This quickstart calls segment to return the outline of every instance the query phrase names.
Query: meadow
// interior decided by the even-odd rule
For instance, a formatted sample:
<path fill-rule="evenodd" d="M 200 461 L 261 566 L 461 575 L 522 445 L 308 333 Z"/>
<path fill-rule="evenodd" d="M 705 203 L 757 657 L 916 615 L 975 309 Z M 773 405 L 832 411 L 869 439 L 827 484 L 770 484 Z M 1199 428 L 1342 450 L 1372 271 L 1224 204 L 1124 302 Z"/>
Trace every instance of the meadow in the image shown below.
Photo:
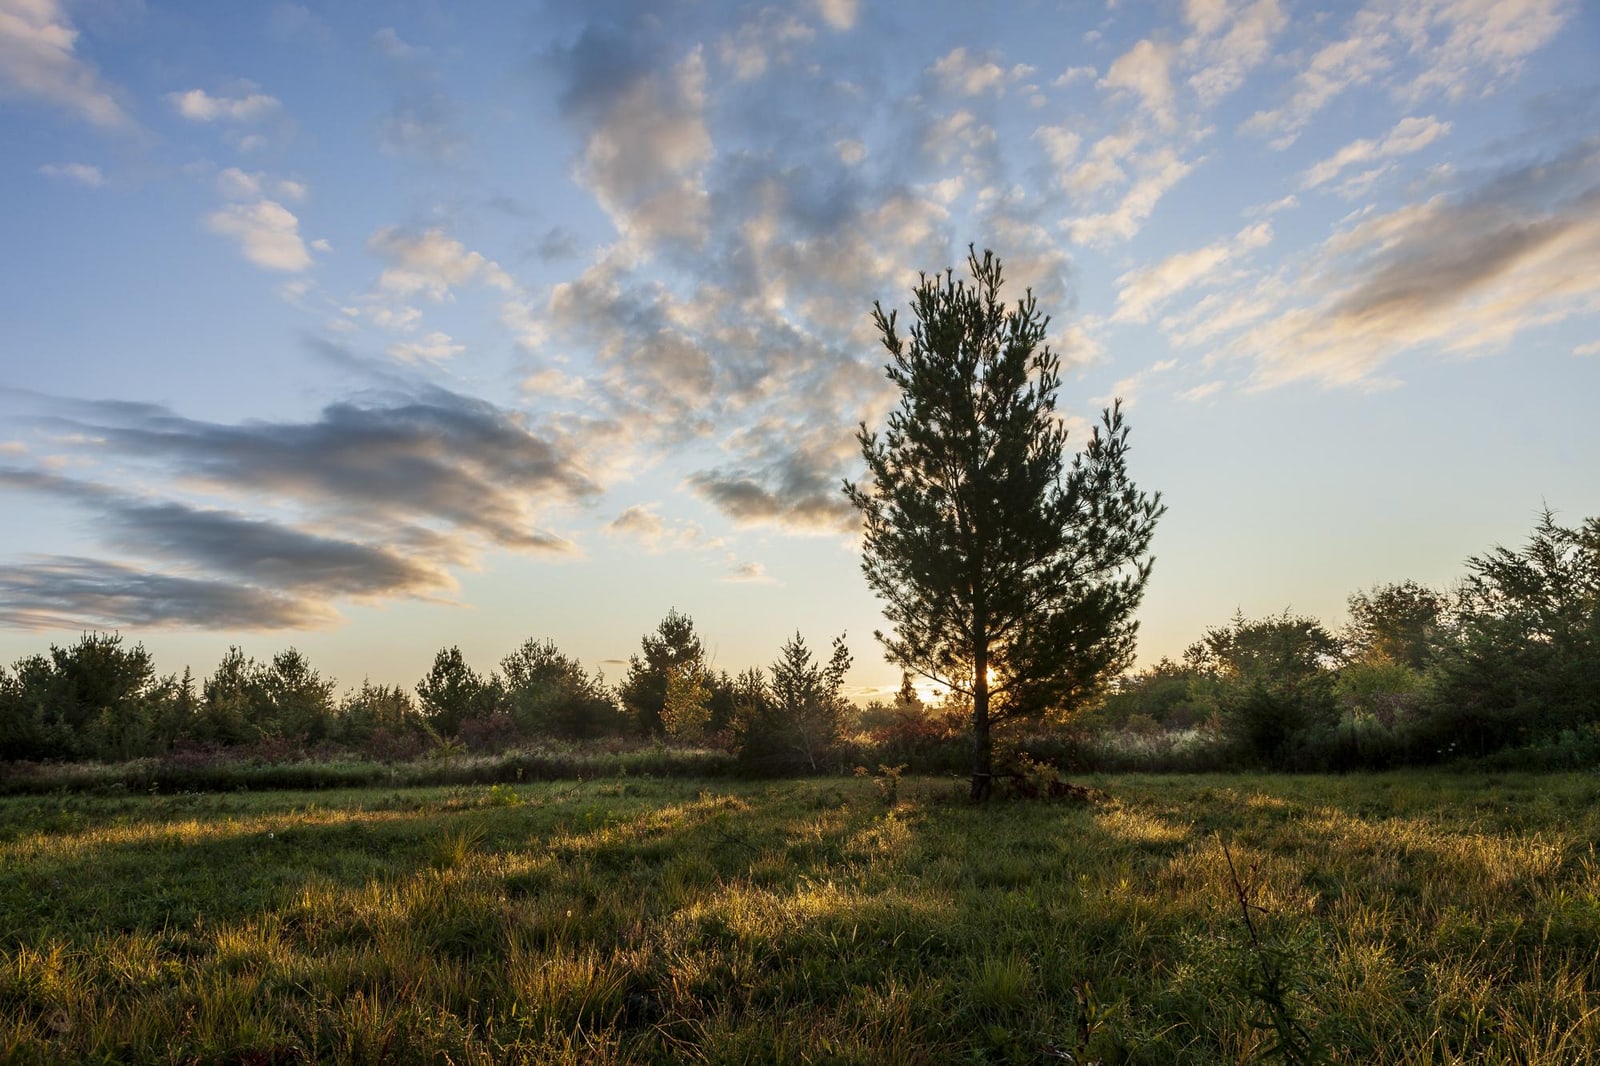
<path fill-rule="evenodd" d="M 770 782 L 642 778 L 323 791 L 15 796 L 0 800 L 0 1062 L 441 1062 L 1192 1063 L 1288 1061 L 1575 1063 L 1600 1059 L 1600 776 L 1495 776 L 1412 772 L 1356 776 L 1110 776 L 1082 780 L 1098 790 L 1090 803 L 1009 799 L 974 808 L 956 780 L 875 776 Z"/>

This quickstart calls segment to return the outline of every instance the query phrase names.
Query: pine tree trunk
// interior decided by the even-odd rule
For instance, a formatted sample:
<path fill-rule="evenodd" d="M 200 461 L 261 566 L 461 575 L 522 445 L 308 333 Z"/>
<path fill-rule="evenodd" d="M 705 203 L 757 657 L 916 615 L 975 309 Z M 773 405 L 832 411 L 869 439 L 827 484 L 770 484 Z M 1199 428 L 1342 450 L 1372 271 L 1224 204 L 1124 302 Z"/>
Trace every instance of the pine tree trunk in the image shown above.
<path fill-rule="evenodd" d="M 974 802 L 985 802 L 991 797 L 993 782 L 993 743 L 991 734 L 989 712 L 988 665 L 986 649 L 981 649 L 975 657 L 975 674 L 973 694 L 973 773 L 970 790 L 970 799 Z"/>

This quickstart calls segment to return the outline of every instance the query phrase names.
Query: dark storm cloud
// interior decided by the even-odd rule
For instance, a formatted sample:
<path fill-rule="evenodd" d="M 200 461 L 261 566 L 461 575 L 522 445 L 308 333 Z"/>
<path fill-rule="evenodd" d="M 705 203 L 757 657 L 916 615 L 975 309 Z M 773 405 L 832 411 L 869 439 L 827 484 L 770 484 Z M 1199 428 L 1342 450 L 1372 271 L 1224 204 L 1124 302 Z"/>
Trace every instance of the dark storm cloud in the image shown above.
<path fill-rule="evenodd" d="M 24 565 L 0 566 L 0 626 L 25 630 L 72 629 L 82 627 L 210 627 L 234 630 L 302 629 L 326 625 L 338 619 L 329 607 L 311 598 L 283 594 L 232 582 L 156 573 L 108 561 L 69 556 L 35 557 Z"/>

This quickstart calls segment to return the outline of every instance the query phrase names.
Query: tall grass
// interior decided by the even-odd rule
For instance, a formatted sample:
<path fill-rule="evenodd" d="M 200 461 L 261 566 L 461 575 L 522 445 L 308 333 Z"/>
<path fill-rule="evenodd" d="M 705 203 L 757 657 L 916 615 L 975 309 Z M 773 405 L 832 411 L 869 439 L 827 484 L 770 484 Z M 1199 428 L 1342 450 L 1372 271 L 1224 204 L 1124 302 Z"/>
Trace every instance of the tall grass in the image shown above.
<path fill-rule="evenodd" d="M 891 805 L 873 780 L 750 783 L 624 780 L 261 794 L 15 797 L 0 802 L 0 1061 L 265 1062 L 725 1062 L 1232 1062 L 1285 1058 L 1267 994 L 1277 995 L 1311 1048 L 1333 1061 L 1574 1063 L 1600 1057 L 1600 781 L 1590 776 L 1477 778 L 1400 774 L 1352 779 L 1235 777 L 1096 779 L 1109 798 L 1091 806 L 1009 801 L 974 810 L 954 783 L 904 777 Z M 1263 958 L 1277 967 L 1275 993 L 1262 984 Z"/>

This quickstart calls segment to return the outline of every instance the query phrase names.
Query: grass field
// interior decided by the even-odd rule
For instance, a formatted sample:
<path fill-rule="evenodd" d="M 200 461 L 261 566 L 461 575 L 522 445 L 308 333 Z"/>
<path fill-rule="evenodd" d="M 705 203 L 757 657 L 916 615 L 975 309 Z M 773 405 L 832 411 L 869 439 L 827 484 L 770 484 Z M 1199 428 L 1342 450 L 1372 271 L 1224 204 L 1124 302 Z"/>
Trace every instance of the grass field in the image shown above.
<path fill-rule="evenodd" d="M 1580 1063 L 1600 1058 L 1600 779 L 1592 775 L 1493 778 L 1411 774 L 1351 777 L 1115 777 L 1091 781 L 1106 797 L 1091 805 L 1006 800 L 974 810 L 957 782 L 904 779 L 894 797 L 880 780 L 836 779 L 771 784 L 639 779 L 435 789 L 105 797 L 18 797 L 0 801 L 0 1061 L 303 1062 L 369 1061 L 1189 1062 L 1295 1061 Z"/>

